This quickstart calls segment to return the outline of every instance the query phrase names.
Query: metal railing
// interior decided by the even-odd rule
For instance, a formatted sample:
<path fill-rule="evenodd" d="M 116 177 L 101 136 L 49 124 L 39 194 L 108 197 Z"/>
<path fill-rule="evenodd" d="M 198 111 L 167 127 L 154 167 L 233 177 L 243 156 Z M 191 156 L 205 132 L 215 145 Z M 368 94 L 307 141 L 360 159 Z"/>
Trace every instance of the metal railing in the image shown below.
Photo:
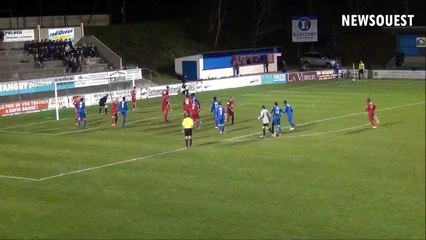
<path fill-rule="evenodd" d="M 113 65 L 114 69 L 122 69 L 123 65 L 122 64 L 122 58 L 119 56 L 101 41 L 97 38 L 95 36 L 89 35 L 91 36 L 85 36 L 76 43 L 79 45 L 86 44 L 90 44 L 94 43 L 98 50 L 99 54 L 111 64 Z"/>

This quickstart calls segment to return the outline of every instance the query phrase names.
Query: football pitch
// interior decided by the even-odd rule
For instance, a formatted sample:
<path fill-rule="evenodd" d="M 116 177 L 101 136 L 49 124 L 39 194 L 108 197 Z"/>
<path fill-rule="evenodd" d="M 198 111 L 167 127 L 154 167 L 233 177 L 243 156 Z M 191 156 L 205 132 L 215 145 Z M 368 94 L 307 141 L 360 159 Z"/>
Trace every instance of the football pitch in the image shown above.
<path fill-rule="evenodd" d="M 97 106 L 88 108 L 88 128 L 84 130 L 75 129 L 72 110 L 61 110 L 59 121 L 52 120 L 55 113 L 51 111 L 32 114 L 0 118 L 0 239 L 18 239 L 101 238 L 116 239 L 142 238 L 283 239 L 341 239 L 345 238 L 366 239 L 425 239 L 425 81 L 372 80 L 355 82 L 343 80 L 338 82 L 332 81 L 317 81 L 234 89 L 200 93 L 202 125 L 200 129 L 195 130 L 193 147 L 186 150 L 180 125 L 182 120 L 181 96 L 172 96 L 171 123 L 163 123 L 160 98 L 138 101 L 138 111 L 129 111 L 127 128 L 112 128 L 110 115 L 98 114 Z M 290 132 L 286 117 L 282 118 L 283 136 L 261 138 L 261 122 L 257 120 L 262 103 L 270 110 L 276 100 L 281 107 L 284 98 L 293 106 L 296 130 Z M 209 104 L 214 95 L 225 105 L 230 95 L 235 97 L 235 125 L 226 125 L 223 136 L 214 127 Z M 377 129 L 372 129 L 365 113 L 365 101 L 369 96 L 376 105 L 380 123 Z"/>

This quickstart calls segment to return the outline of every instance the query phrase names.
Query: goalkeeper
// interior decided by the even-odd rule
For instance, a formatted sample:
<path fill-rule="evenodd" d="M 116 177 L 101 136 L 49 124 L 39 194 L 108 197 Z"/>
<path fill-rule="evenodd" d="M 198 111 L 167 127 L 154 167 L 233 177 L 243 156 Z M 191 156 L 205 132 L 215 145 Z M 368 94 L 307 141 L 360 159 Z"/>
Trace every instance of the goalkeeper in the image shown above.
<path fill-rule="evenodd" d="M 108 106 L 106 104 L 108 98 L 108 94 L 107 94 L 99 100 L 99 114 L 101 114 L 103 108 L 105 112 L 106 115 L 107 113 L 107 108 Z"/>

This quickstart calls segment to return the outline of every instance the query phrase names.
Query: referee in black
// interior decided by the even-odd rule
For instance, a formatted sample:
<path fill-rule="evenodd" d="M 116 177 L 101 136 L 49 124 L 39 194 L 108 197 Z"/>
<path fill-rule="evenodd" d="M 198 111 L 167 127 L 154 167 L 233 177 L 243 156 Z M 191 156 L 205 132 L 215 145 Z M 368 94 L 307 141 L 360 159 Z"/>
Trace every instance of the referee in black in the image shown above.
<path fill-rule="evenodd" d="M 192 147 L 192 135 L 194 127 L 194 124 L 193 119 L 190 118 L 188 113 L 185 113 L 185 117 L 182 122 L 182 132 L 183 132 L 185 137 L 185 141 L 186 147 L 187 149 Z"/>
<path fill-rule="evenodd" d="M 105 114 L 107 114 L 107 108 L 106 103 L 108 98 L 108 94 L 107 94 L 99 100 L 99 114 L 101 114 L 103 108 L 104 110 L 105 108 Z"/>

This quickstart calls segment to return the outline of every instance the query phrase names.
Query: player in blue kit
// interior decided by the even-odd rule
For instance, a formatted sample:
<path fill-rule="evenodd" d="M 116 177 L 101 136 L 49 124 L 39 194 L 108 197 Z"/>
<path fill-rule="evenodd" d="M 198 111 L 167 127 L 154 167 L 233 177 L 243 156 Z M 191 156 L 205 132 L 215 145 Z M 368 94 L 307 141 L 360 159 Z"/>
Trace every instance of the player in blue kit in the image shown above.
<path fill-rule="evenodd" d="M 81 128 L 86 128 L 86 111 L 85 107 L 84 98 L 80 98 L 80 100 L 78 104 L 77 103 L 78 119 L 78 127 Z"/>
<path fill-rule="evenodd" d="M 216 109 L 216 113 L 217 125 L 219 129 L 220 134 L 223 134 L 224 132 L 225 113 L 225 109 L 222 106 L 221 102 L 218 103 L 218 108 Z"/>
<path fill-rule="evenodd" d="M 283 114 L 283 110 L 278 106 L 278 102 L 275 102 L 273 107 L 271 111 L 271 115 L 273 116 L 272 127 L 273 137 L 276 137 L 275 126 L 279 127 L 278 128 L 278 132 L 279 136 L 282 134 L 282 130 L 280 125 L 281 123 L 281 115 Z"/>
<path fill-rule="evenodd" d="M 284 105 L 283 112 L 287 115 L 287 119 L 290 126 L 290 128 L 289 130 L 291 131 L 295 129 L 295 124 L 293 122 L 293 110 L 290 104 L 288 104 L 287 100 L 284 100 Z"/>
<path fill-rule="evenodd" d="M 215 128 L 218 128 L 217 117 L 216 119 L 217 113 L 217 109 L 219 105 L 218 104 L 216 96 L 215 97 L 214 95 L 213 100 L 211 104 L 211 113 L 213 114 L 215 121 Z"/>
<path fill-rule="evenodd" d="M 127 115 L 128 107 L 128 105 L 125 99 L 125 97 L 122 97 L 122 100 L 119 105 L 119 111 L 121 112 L 122 118 L 123 119 L 122 122 L 122 127 L 125 127 Z"/>

